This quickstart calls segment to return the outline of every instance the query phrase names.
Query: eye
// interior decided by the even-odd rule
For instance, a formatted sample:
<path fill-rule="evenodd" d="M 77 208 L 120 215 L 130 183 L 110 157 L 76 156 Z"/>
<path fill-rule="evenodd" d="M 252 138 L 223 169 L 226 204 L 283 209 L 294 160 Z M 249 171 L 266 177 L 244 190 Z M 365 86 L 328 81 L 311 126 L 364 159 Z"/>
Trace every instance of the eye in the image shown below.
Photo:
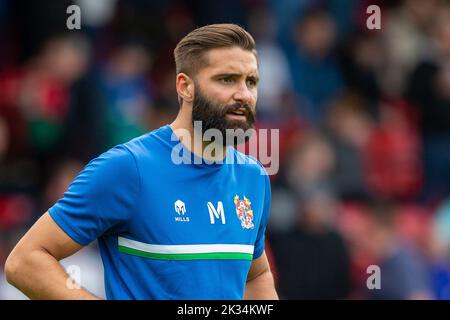
<path fill-rule="evenodd" d="M 252 88 L 255 87 L 256 87 L 257 83 L 256 80 L 252 79 L 247 79 L 247 81 L 246 81 L 248 86 Z"/>
<path fill-rule="evenodd" d="M 234 79 L 230 77 L 226 77 L 224 78 L 220 78 L 219 81 L 226 84 L 230 84 L 234 82 Z"/>

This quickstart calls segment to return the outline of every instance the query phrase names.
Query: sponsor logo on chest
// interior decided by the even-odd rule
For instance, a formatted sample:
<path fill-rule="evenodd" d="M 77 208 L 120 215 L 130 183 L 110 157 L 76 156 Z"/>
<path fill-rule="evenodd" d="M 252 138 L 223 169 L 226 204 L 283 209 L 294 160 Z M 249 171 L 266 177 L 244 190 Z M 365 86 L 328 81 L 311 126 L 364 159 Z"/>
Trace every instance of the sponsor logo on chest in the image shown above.
<path fill-rule="evenodd" d="M 237 194 L 233 200 L 235 208 L 236 216 L 239 220 L 243 229 L 253 229 L 254 225 L 253 221 L 254 215 L 253 211 L 251 207 L 251 203 L 249 199 L 245 196 L 241 200 Z M 209 201 L 205 204 L 208 210 L 211 225 L 216 223 L 225 225 L 227 221 L 223 203 L 222 201 L 218 201 L 216 205 Z M 189 223 L 190 221 L 186 205 L 184 201 L 178 199 L 174 203 L 174 209 L 176 214 L 174 218 L 176 222 L 185 223 Z"/>

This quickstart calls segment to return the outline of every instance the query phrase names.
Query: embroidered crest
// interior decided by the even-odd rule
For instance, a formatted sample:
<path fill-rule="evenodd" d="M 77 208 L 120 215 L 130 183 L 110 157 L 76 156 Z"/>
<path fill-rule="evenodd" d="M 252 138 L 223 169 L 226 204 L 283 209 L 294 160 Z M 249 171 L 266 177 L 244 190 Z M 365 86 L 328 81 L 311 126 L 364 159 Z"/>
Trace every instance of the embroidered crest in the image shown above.
<path fill-rule="evenodd" d="M 244 196 L 243 200 L 239 199 L 238 195 L 236 195 L 234 199 L 234 201 L 236 208 L 236 212 L 238 217 L 241 222 L 241 224 L 242 228 L 247 229 L 252 229 L 254 228 L 253 219 L 254 215 L 250 205 L 251 205 L 251 203 L 249 199 Z"/>

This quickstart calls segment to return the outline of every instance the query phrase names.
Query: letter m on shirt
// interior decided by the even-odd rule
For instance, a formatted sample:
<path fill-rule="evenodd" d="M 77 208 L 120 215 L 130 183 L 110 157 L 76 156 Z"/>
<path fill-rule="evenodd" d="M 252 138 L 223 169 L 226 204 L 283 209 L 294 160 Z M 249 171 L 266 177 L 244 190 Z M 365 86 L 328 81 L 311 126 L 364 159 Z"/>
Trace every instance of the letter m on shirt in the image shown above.
<path fill-rule="evenodd" d="M 217 209 L 211 202 L 206 203 L 209 211 L 210 216 L 210 220 L 211 224 L 214 224 L 215 223 L 215 219 L 221 219 L 223 225 L 224 224 L 226 223 L 225 218 L 225 217 L 222 200 L 221 202 L 220 200 L 217 205 Z"/>

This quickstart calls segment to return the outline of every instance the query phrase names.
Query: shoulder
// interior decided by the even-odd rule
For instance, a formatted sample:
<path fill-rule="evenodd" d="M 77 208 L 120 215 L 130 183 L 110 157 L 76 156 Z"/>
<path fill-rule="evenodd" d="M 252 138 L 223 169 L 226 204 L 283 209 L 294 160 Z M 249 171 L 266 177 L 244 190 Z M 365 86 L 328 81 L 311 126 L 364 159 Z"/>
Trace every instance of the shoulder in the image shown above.
<path fill-rule="evenodd" d="M 171 146 L 172 136 L 170 127 L 167 125 L 137 137 L 121 145 L 119 145 L 126 149 L 137 159 L 144 157 L 150 157 L 154 154 L 158 154 L 163 149 L 160 149 L 166 147 L 170 148 Z"/>
<path fill-rule="evenodd" d="M 161 160 L 161 155 L 167 151 L 167 148 L 171 148 L 170 141 L 170 127 L 166 126 L 141 135 L 125 143 L 115 146 L 104 153 L 96 160 L 102 162 L 108 162 L 108 167 L 115 167 L 119 173 L 121 170 L 136 171 L 138 175 L 143 164 L 153 163 L 159 164 Z"/>
<path fill-rule="evenodd" d="M 137 137 L 125 143 L 114 146 L 101 154 L 89 162 L 85 168 L 88 173 L 96 173 L 97 177 L 99 175 L 109 176 L 107 175 L 111 174 L 115 176 L 126 173 L 129 178 L 130 172 L 135 172 L 138 174 L 139 170 L 138 166 L 139 158 L 145 157 L 149 154 L 148 150 L 151 150 L 148 145 L 152 138 L 152 132 L 150 132 Z"/>
<path fill-rule="evenodd" d="M 136 164 L 133 154 L 123 145 L 118 145 L 101 154 L 88 163 L 78 177 L 78 182 L 90 181 L 89 185 L 93 187 L 98 184 L 101 185 L 115 183 L 123 180 L 125 176 L 131 178 L 135 176 L 138 177 Z"/>
<path fill-rule="evenodd" d="M 147 153 L 149 144 L 151 144 L 154 139 L 153 132 L 149 132 L 135 138 L 127 142 L 120 145 L 116 146 L 116 148 L 127 150 L 130 154 L 136 157 L 140 156 Z"/>

